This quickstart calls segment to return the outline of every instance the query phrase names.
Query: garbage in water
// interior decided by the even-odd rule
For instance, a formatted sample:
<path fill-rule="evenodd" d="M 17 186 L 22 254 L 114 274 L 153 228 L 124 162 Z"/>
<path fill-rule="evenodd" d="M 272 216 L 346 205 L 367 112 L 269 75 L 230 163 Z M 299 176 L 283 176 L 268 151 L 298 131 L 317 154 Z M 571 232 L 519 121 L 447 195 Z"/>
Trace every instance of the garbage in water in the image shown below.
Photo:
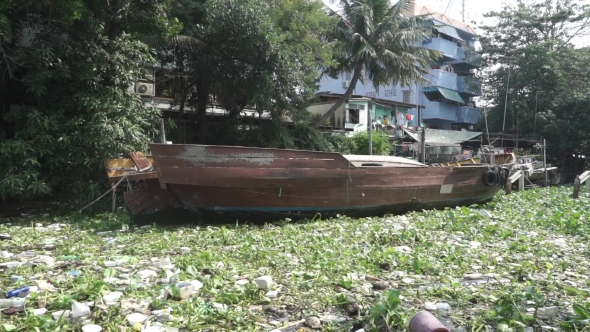
<path fill-rule="evenodd" d="M 82 327 L 82 331 L 85 332 L 98 332 L 102 331 L 102 327 L 100 325 L 92 324 L 88 324 L 83 326 Z"/>
<path fill-rule="evenodd" d="M 29 294 L 30 290 L 30 288 L 29 286 L 25 286 L 23 287 L 9 291 L 6 295 L 6 298 L 19 297 L 25 297 Z"/>
<path fill-rule="evenodd" d="M 73 318 L 78 318 L 86 316 L 90 314 L 90 309 L 88 305 L 76 301 L 72 301 L 72 308 L 71 313 Z"/>
<path fill-rule="evenodd" d="M 272 278 L 269 276 L 262 276 L 260 277 L 255 279 L 255 282 L 258 288 L 261 289 L 268 289 L 272 284 Z"/>
<path fill-rule="evenodd" d="M 71 313 L 71 311 L 69 310 L 62 310 L 52 313 L 53 318 L 56 320 L 69 318 Z"/>
<path fill-rule="evenodd" d="M 143 323 L 147 318 L 148 317 L 140 313 L 133 313 L 127 316 L 127 320 L 130 324 L 134 326 L 134 325 Z"/>
<path fill-rule="evenodd" d="M 24 308 L 25 305 L 27 300 L 24 298 L 14 298 L 10 299 L 0 299 L 0 308 L 4 309 L 5 308 L 9 308 L 13 307 L 18 308 Z"/>
<path fill-rule="evenodd" d="M 409 324 L 409 332 L 450 332 L 434 315 L 427 311 L 421 311 L 412 317 Z"/>
<path fill-rule="evenodd" d="M 45 308 L 37 308 L 39 309 L 34 309 L 33 312 L 34 316 L 39 317 L 37 316 L 41 316 L 47 313 L 47 309 Z"/>

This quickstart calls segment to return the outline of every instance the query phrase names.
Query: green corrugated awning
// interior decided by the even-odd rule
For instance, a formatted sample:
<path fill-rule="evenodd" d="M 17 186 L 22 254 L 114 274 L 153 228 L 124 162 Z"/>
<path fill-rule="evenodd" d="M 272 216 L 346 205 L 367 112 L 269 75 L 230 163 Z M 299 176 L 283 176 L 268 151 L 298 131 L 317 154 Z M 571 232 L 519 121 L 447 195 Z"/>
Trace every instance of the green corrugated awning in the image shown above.
<path fill-rule="evenodd" d="M 437 91 L 440 92 L 443 97 L 449 100 L 455 101 L 460 103 L 465 104 L 464 100 L 457 91 L 441 87 L 425 87 L 427 88 L 423 88 L 423 92 L 433 92 Z"/>
<path fill-rule="evenodd" d="M 450 100 L 455 101 L 460 103 L 465 104 L 465 102 L 464 100 L 457 91 L 440 87 L 437 87 L 438 89 L 445 98 Z"/>
<path fill-rule="evenodd" d="M 446 35 L 460 41 L 464 41 L 458 34 L 457 30 L 453 27 L 446 25 L 438 25 L 434 27 L 438 32 Z"/>

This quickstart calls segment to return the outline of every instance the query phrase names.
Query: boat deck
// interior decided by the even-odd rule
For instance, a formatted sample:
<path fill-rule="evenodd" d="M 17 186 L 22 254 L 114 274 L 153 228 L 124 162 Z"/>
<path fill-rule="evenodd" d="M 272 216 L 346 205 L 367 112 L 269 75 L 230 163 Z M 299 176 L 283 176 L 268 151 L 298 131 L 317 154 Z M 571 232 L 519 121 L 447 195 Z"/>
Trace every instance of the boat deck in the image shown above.
<path fill-rule="evenodd" d="M 390 156 L 370 155 L 343 155 L 350 163 L 356 167 L 427 167 L 427 165 L 418 162 L 413 160 L 401 157 Z"/>

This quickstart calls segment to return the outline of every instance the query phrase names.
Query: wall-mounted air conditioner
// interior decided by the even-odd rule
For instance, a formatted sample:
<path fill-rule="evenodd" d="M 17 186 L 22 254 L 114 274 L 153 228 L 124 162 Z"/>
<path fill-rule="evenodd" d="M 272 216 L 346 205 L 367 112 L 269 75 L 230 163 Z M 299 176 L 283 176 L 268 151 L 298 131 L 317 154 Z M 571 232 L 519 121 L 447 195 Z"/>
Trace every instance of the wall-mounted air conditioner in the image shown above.
<path fill-rule="evenodd" d="M 127 90 L 128 93 L 133 93 L 138 94 L 144 96 L 154 96 L 155 94 L 155 84 L 151 83 L 140 82 L 136 82 L 128 87 Z"/>
<path fill-rule="evenodd" d="M 135 82 L 135 93 L 146 96 L 154 96 L 155 94 L 155 85 L 152 83 L 137 82 L 136 84 Z"/>
<path fill-rule="evenodd" d="M 349 88 L 350 84 L 350 81 L 343 81 L 342 83 L 342 87 L 345 89 Z"/>

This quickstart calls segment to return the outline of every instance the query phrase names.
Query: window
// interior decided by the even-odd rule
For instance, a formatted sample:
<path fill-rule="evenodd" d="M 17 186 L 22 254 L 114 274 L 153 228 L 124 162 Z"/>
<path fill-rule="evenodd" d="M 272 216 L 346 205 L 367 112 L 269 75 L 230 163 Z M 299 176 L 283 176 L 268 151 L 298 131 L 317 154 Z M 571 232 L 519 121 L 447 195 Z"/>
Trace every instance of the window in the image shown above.
<path fill-rule="evenodd" d="M 348 109 L 347 119 L 346 119 L 348 123 L 358 124 L 360 119 L 359 118 L 359 113 L 360 113 L 358 109 Z"/>
<path fill-rule="evenodd" d="M 376 98 L 377 96 L 376 92 L 367 92 L 366 94 L 365 92 L 365 97 Z"/>
<path fill-rule="evenodd" d="M 404 91 L 403 92 L 403 102 L 406 103 L 411 103 L 411 91 L 407 90 L 406 90 Z"/>
<path fill-rule="evenodd" d="M 352 77 L 352 76 L 351 72 L 344 72 L 342 76 L 344 81 L 350 81 Z"/>
<path fill-rule="evenodd" d="M 397 95 L 395 89 L 386 89 L 384 93 L 385 95 L 385 97 L 393 97 Z"/>

